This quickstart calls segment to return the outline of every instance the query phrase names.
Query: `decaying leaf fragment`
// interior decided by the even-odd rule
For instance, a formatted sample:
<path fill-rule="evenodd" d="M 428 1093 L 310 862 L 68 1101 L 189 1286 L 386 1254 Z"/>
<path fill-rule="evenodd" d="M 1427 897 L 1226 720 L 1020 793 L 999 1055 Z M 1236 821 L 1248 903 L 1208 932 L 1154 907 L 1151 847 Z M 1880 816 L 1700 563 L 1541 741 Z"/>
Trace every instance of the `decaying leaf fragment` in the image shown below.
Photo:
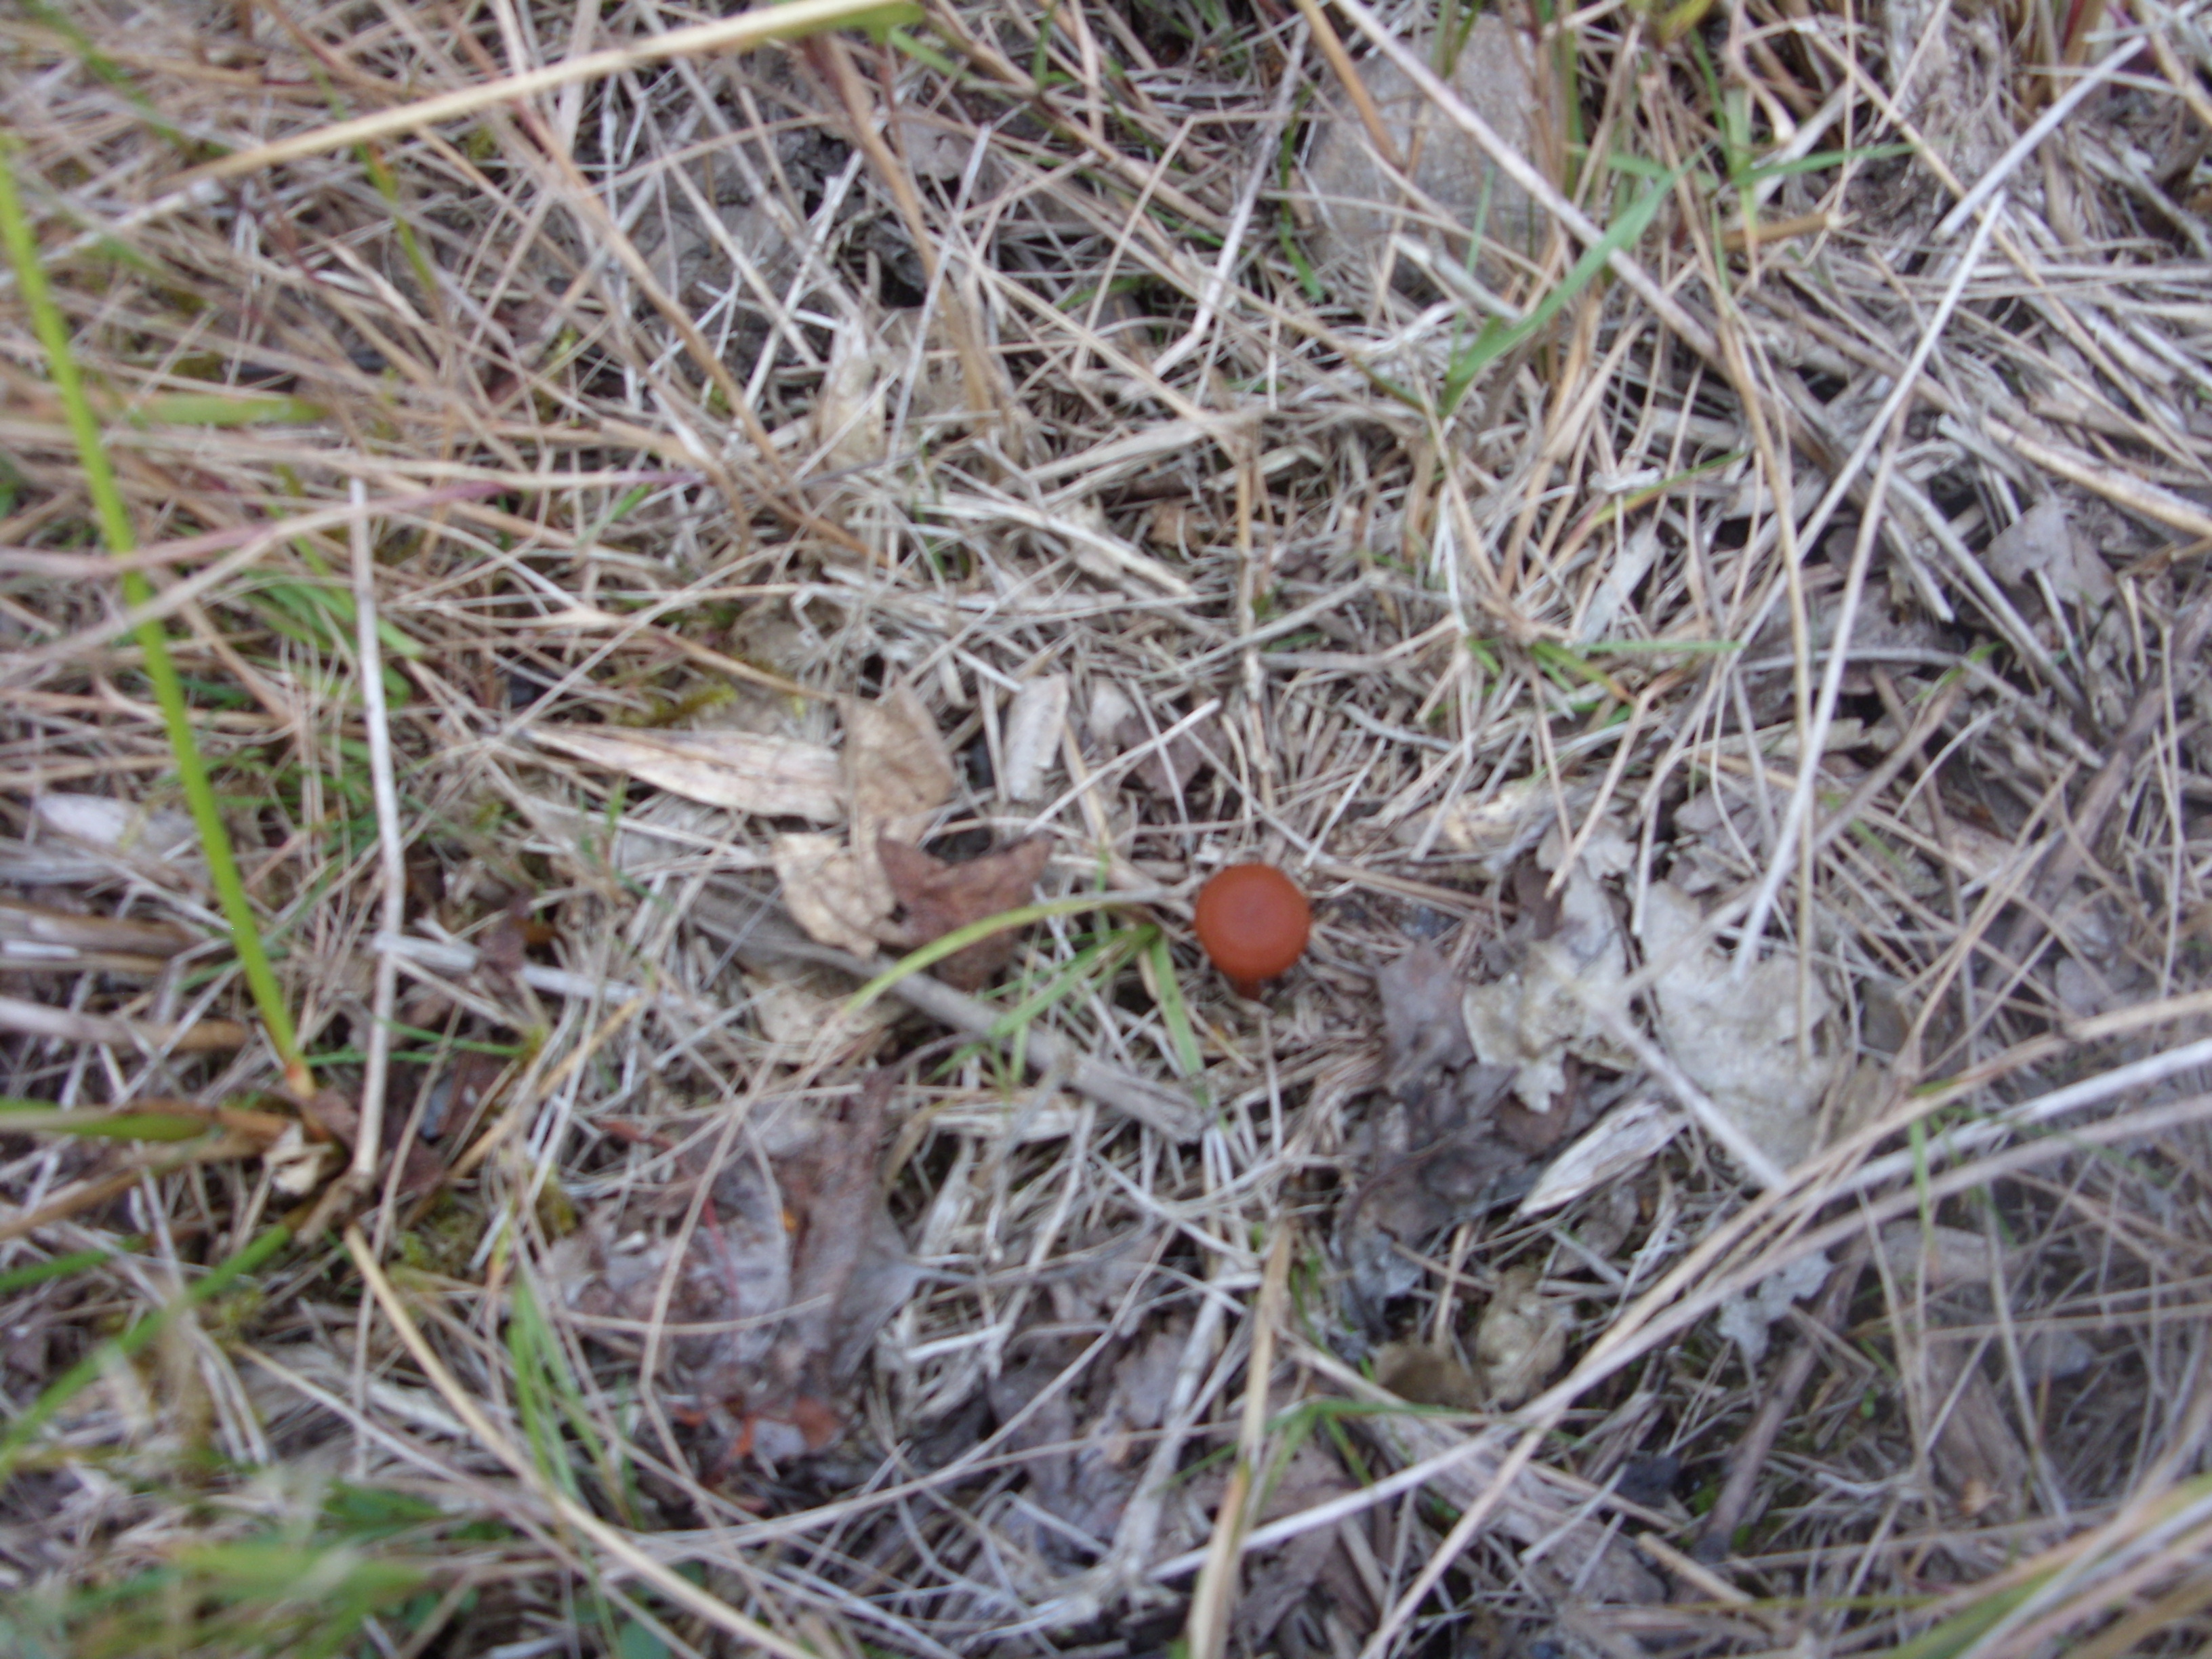
<path fill-rule="evenodd" d="M 829 360 L 813 408 L 814 438 L 826 469 L 842 470 L 869 466 L 881 460 L 884 454 L 887 382 L 895 368 L 888 342 L 879 342 L 857 320 L 839 325 L 833 335 Z"/>
<path fill-rule="evenodd" d="M 1593 836 L 1557 894 L 1554 915 L 1544 917 L 1537 936 L 1528 940 L 1519 966 L 1469 988 L 1464 1002 L 1467 1024 L 1476 1053 L 1485 1062 L 1515 1067 L 1514 1091 L 1533 1112 L 1545 1113 L 1566 1086 L 1565 1059 L 1571 1054 L 1619 1070 L 1626 1070 L 1631 1060 L 1619 1052 L 1595 1009 L 1616 1000 L 1626 970 L 1626 942 L 1601 878 L 1628 868 L 1633 851 L 1620 833 L 1607 826 Z M 1536 855 L 1535 866 L 1545 872 L 1557 872 L 1565 853 L 1555 827 Z M 1539 900 L 1527 906 L 1531 915 L 1544 907 Z"/>
<path fill-rule="evenodd" d="M 1340 1626 L 1363 1638 L 1372 1632 L 1378 1612 L 1344 1534 L 1334 1526 L 1301 1533 L 1277 1550 L 1255 1553 L 1248 1560 L 1245 1586 L 1234 1613 L 1235 1651 L 1256 1653 L 1269 1650 L 1271 1637 L 1289 1620 L 1311 1609 L 1334 1615 Z M 1310 1438 L 1299 1443 L 1273 1480 L 1257 1522 L 1261 1524 L 1315 1508 L 1358 1490 L 1339 1461 Z M 1343 1523 L 1367 1534 L 1373 1523 L 1368 1516 Z M 1272 1644 L 1277 1651 L 1297 1651 L 1296 1645 L 1279 1639 Z M 1308 1641 L 1308 1651 L 1328 1650 Z"/>
<path fill-rule="evenodd" d="M 872 848 L 876 836 L 883 832 L 911 841 L 926 829 L 928 817 L 951 796 L 957 776 L 952 757 L 927 705 L 912 686 L 901 684 L 874 702 L 851 696 L 838 700 L 847 736 L 842 756 L 842 774 L 854 823 L 855 849 Z"/>
<path fill-rule="evenodd" d="M 2002 581 L 2013 586 L 2033 586 L 2040 575 L 2061 603 L 2100 606 L 2116 597 L 2117 586 L 2103 560 L 2074 526 L 2063 500 L 2054 495 L 2035 504 L 1992 540 L 1984 556 L 1988 568 Z"/>
<path fill-rule="evenodd" d="M 1808 986 L 1811 1048 L 1801 1052 L 1799 1039 L 1798 963 L 1794 952 L 1781 949 L 1741 969 L 1698 937 L 1705 921 L 1697 902 L 1667 882 L 1654 882 L 1645 893 L 1640 940 L 1648 961 L 1664 964 L 1654 984 L 1661 1043 L 1686 1076 L 1777 1164 L 1786 1170 L 1811 1150 L 1818 1108 L 1837 1070 L 1837 1055 L 1822 1052 L 1820 1027 L 1834 1005 L 1817 974 Z"/>
<path fill-rule="evenodd" d="M 1652 1097 L 1632 1100 L 1613 1109 L 1549 1164 L 1517 1212 L 1524 1218 L 1560 1208 L 1610 1181 L 1642 1165 L 1667 1145 L 1688 1122 L 1681 1109 Z"/>
<path fill-rule="evenodd" d="M 1723 1302 L 1715 1322 L 1719 1333 L 1741 1348 L 1747 1367 L 1756 1367 L 1765 1356 L 1770 1327 L 1788 1316 L 1792 1304 L 1814 1296 L 1826 1282 L 1832 1266 L 1825 1254 L 1817 1254 L 1794 1261 L 1748 1291 Z"/>
<path fill-rule="evenodd" d="M 1506 1410 L 1519 1405 L 1542 1387 L 1564 1361 L 1567 1335 L 1572 1323 L 1572 1308 L 1565 1301 L 1541 1294 L 1536 1269 L 1519 1266 L 1500 1273 L 1498 1286 L 1480 1317 L 1474 1342 L 1474 1358 L 1490 1404 Z"/>
<path fill-rule="evenodd" d="M 263 1152 L 264 1164 L 277 1192 L 289 1197 L 301 1198 L 315 1190 L 343 1160 L 343 1154 L 334 1141 L 308 1141 L 301 1124 L 291 1124 Z"/>
<path fill-rule="evenodd" d="M 875 701 L 850 696 L 839 700 L 846 730 L 845 745 L 834 762 L 830 789 L 836 803 L 823 818 L 848 817 L 846 834 L 779 834 L 772 844 L 772 859 L 791 915 L 813 939 L 866 957 L 900 935 L 886 925 L 897 900 L 883 868 L 878 842 L 884 834 L 910 841 L 922 834 L 934 811 L 951 796 L 956 776 L 952 760 L 927 705 L 911 686 L 901 684 Z"/>
<path fill-rule="evenodd" d="M 962 863 L 947 863 L 924 850 L 884 836 L 878 838 L 878 854 L 892 890 L 907 914 L 897 942 L 908 948 L 920 947 L 963 927 L 1027 903 L 1048 859 L 1049 842 L 1036 836 Z M 975 942 L 943 960 L 935 969 L 939 979 L 962 990 L 978 990 L 1014 953 L 1020 935 L 1011 929 Z"/>
<path fill-rule="evenodd" d="M 779 833 L 772 842 L 772 862 L 782 888 L 784 903 L 799 926 L 816 941 L 847 950 L 866 959 L 873 956 L 878 947 L 877 928 L 889 915 L 892 903 L 888 889 L 873 880 L 842 836 L 825 833 Z"/>
<path fill-rule="evenodd" d="M 1036 800 L 1042 794 L 1045 777 L 1059 753 L 1069 704 L 1069 679 L 1064 673 L 1041 677 L 1024 682 L 1008 711 L 1004 742 L 1005 764 L 1001 781 L 1006 799 L 1018 802 Z"/>
<path fill-rule="evenodd" d="M 197 828 L 188 813 L 173 809 L 144 807 L 114 798 L 51 789 L 36 796 L 30 804 L 30 815 L 42 838 L 51 836 L 123 861 L 171 885 L 180 877 L 193 884 L 205 882 L 207 872 Z"/>
<path fill-rule="evenodd" d="M 751 1407 L 757 1419 L 797 1429 L 806 1451 L 818 1450 L 839 1429 L 850 1404 L 844 1397 L 878 1332 L 913 1291 L 921 1276 L 884 1203 L 878 1182 L 884 1115 L 895 1073 L 879 1069 L 849 1099 L 822 1118 L 817 1132 L 775 1166 L 787 1213 L 794 1218 L 790 1310 L 767 1355 L 764 1380 Z M 786 1443 L 760 1446 L 768 1456 L 796 1455 Z"/>
<path fill-rule="evenodd" d="M 353 1100 L 334 1090 L 322 1090 L 302 1102 L 302 1118 L 349 1152 L 360 1133 L 361 1115 Z M 398 1194 L 410 1197 L 435 1188 L 445 1171 L 444 1162 L 420 1140 L 408 1140 L 402 1154 Z M 272 1179 L 293 1181 L 300 1193 L 313 1189 L 317 1175 L 325 1172 L 310 1145 L 301 1141 L 296 1152 L 270 1150 Z M 388 1168 L 404 1123 L 404 1114 L 387 1110 L 381 1143 L 383 1164 Z M 280 1149 L 290 1137 L 279 1137 Z M 330 1167 L 343 1160 L 331 1159 Z"/>
<path fill-rule="evenodd" d="M 1414 1338 L 1386 1344 L 1373 1356 L 1376 1381 L 1410 1403 L 1468 1411 L 1478 1410 L 1484 1403 L 1480 1382 L 1472 1370 L 1451 1349 Z"/>
<path fill-rule="evenodd" d="M 843 814 L 837 758 L 827 747 L 793 739 L 729 730 L 684 732 L 549 726 L 537 726 L 532 734 L 542 744 L 704 804 L 763 817 L 796 817 L 818 823 L 833 822 Z"/>
<path fill-rule="evenodd" d="M 852 1410 L 853 1383 L 881 1327 L 911 1293 L 920 1277 L 878 1188 L 884 1119 L 893 1074 L 878 1071 L 840 1103 L 823 1112 L 795 1103 L 769 1103 L 732 1133 L 709 1121 L 666 1125 L 651 1139 L 676 1140 L 674 1177 L 653 1183 L 648 1198 L 602 1206 L 547 1261 L 548 1278 L 586 1334 L 626 1354 L 642 1357 L 641 1334 L 659 1319 L 670 1332 L 656 1346 L 655 1382 L 689 1395 L 699 1413 L 728 1421 L 737 1451 L 750 1451 L 772 1462 L 821 1449 L 840 1433 Z M 698 1200 L 699 1224 L 682 1224 Z"/>
<path fill-rule="evenodd" d="M 1462 1006 L 1463 990 L 1459 978 L 1436 947 L 1424 941 L 1377 971 L 1377 991 L 1383 1021 L 1387 1063 L 1385 1089 L 1401 1099 L 1439 1072 L 1457 1070 L 1473 1055 Z"/>

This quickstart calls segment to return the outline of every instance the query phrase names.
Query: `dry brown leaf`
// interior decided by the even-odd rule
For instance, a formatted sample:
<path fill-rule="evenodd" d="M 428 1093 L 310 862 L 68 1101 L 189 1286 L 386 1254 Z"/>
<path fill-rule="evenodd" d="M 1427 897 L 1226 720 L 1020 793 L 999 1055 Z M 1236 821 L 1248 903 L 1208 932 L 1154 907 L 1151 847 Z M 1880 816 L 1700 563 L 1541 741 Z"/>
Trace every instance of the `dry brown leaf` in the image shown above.
<path fill-rule="evenodd" d="M 528 902 L 518 897 L 511 901 L 489 927 L 477 937 L 480 969 L 511 983 L 518 978 L 525 964 L 528 942 Z"/>
<path fill-rule="evenodd" d="M 1376 1381 L 1410 1403 L 1469 1411 L 1479 1409 L 1482 1403 L 1480 1387 L 1473 1371 L 1456 1354 L 1421 1340 L 1407 1339 L 1383 1345 L 1373 1356 Z"/>
<path fill-rule="evenodd" d="M 1269 1638 L 1289 1616 L 1315 1604 L 1341 1620 L 1344 1628 L 1363 1638 L 1372 1631 L 1377 1610 L 1339 1527 L 1320 1527 L 1297 1535 L 1277 1549 L 1255 1553 L 1247 1559 L 1244 1589 L 1235 1610 L 1236 1652 L 1267 1652 Z M 1358 1489 L 1356 1483 L 1316 1440 L 1301 1441 L 1273 1479 L 1257 1519 L 1262 1524 L 1343 1498 Z M 1366 1532 L 1373 1524 L 1367 1516 L 1341 1523 Z M 1277 1650 L 1297 1651 L 1290 1643 L 1281 1643 Z"/>
<path fill-rule="evenodd" d="M 892 890 L 907 914 L 899 941 L 909 948 L 919 947 L 957 929 L 1027 903 L 1049 856 L 1049 842 L 1036 836 L 963 863 L 948 863 L 925 851 L 885 836 L 878 838 L 878 851 Z M 1010 929 L 983 939 L 944 959 L 936 969 L 939 978 L 963 991 L 978 989 L 1012 957 L 1018 944 L 1018 933 Z"/>
<path fill-rule="evenodd" d="M 776 1164 L 786 1210 L 794 1224 L 790 1312 L 767 1359 L 769 1379 L 756 1408 L 769 1419 L 799 1429 L 806 1450 L 817 1450 L 840 1427 L 849 1403 L 845 1397 L 878 1331 L 913 1291 L 921 1277 L 884 1202 L 878 1176 L 884 1118 L 896 1074 L 879 1069 L 793 1153 Z"/>
<path fill-rule="evenodd" d="M 848 951 L 864 958 L 872 957 L 878 947 L 877 928 L 888 918 L 892 903 L 887 889 L 872 878 L 839 836 L 812 831 L 776 834 L 772 842 L 771 856 L 781 887 L 784 904 L 798 924 L 817 942 Z"/>
<path fill-rule="evenodd" d="M 911 686 L 901 684 L 874 702 L 854 696 L 839 699 L 847 736 L 842 755 L 843 775 L 853 815 L 855 848 L 872 845 L 875 835 L 885 832 L 912 840 L 926 828 L 928 817 L 951 795 L 957 775 L 951 757 L 926 704 Z"/>
<path fill-rule="evenodd" d="M 1923 1347 L 1923 1397 L 1932 1409 L 1943 1412 L 1933 1448 L 1937 1471 L 1957 1495 L 1962 1512 L 1971 1520 L 1985 1515 L 1998 1522 L 2019 1519 L 2028 1495 L 2033 1468 L 1998 1389 L 1974 1363 L 1976 1344 L 1966 1340 L 1929 1340 Z"/>
<path fill-rule="evenodd" d="M 545 726 L 532 729 L 539 744 L 704 804 L 764 817 L 796 817 L 819 823 L 833 822 L 843 815 L 838 758 L 826 747 L 794 739 L 726 730 L 700 732 L 623 731 Z"/>
<path fill-rule="evenodd" d="M 303 1117 L 349 1152 L 360 1133 L 360 1112 L 352 1100 L 333 1090 L 320 1090 L 301 1105 Z M 410 1196 L 431 1191 L 443 1176 L 446 1166 L 441 1158 L 418 1140 L 409 1140 L 404 1147 L 398 1190 L 400 1196 Z M 388 1168 L 393 1152 L 393 1142 L 400 1138 L 404 1124 L 404 1115 L 386 1108 L 385 1130 L 380 1141 L 383 1165 Z"/>
<path fill-rule="evenodd" d="M 635 1352 L 642 1326 L 659 1317 L 676 1331 L 660 1347 L 656 1376 L 711 1407 L 737 1413 L 736 1445 L 772 1462 L 820 1449 L 839 1433 L 852 1408 L 853 1381 L 880 1328 L 911 1293 L 920 1277 L 881 1195 L 879 1144 L 892 1073 L 878 1072 L 840 1108 L 819 1115 L 793 1102 L 757 1109 L 739 1133 L 726 1137 L 705 1124 L 656 1126 L 684 1138 L 674 1158 L 678 1176 L 657 1184 L 650 1198 L 602 1206 L 548 1260 L 549 1277 L 595 1339 Z M 700 1225 L 680 1229 L 704 1182 L 707 1186 Z M 660 1136 L 630 1128 L 626 1138 L 659 1141 Z M 661 1288 L 674 1273 L 664 1313 Z"/>
<path fill-rule="evenodd" d="M 1157 746 L 1146 747 L 1152 743 L 1153 733 L 1140 714 L 1133 709 L 1117 729 L 1115 748 L 1124 753 L 1143 748 L 1146 751 L 1134 767 L 1134 775 L 1146 787 L 1164 799 L 1174 799 L 1208 766 L 1207 748 L 1218 751 L 1218 717 L 1210 714 Z M 1181 716 L 1172 708 L 1159 711 L 1159 716 L 1169 726 L 1180 722 Z"/>

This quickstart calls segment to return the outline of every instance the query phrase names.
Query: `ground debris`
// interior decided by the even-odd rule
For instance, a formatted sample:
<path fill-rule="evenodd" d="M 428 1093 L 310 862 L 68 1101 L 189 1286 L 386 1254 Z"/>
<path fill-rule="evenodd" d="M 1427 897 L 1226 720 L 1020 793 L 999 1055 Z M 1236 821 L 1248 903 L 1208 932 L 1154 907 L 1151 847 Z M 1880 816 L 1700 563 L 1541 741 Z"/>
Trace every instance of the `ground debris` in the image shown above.
<path fill-rule="evenodd" d="M 1662 965 L 1654 983 L 1662 1045 L 1683 1072 L 1778 1167 L 1787 1170 L 1813 1147 L 1819 1109 L 1837 1073 L 1838 1060 L 1825 1025 L 1834 1003 L 1818 973 L 1809 974 L 1802 1004 L 1797 957 L 1780 948 L 1748 964 L 1735 964 L 1700 939 L 1704 915 L 1694 901 L 1662 881 L 1646 890 L 1640 939 L 1647 959 Z"/>
<path fill-rule="evenodd" d="M 1626 839 L 1610 828 L 1594 836 L 1562 880 L 1547 884 L 1538 877 L 1556 875 L 1565 856 L 1555 827 L 1530 864 L 1520 866 L 1524 915 L 1513 937 L 1501 943 L 1504 969 L 1468 988 L 1465 1002 L 1466 1022 L 1476 1054 L 1484 1062 L 1513 1068 L 1512 1091 L 1531 1112 L 1546 1114 L 1567 1087 L 1565 1063 L 1570 1054 L 1620 1071 L 1631 1065 L 1596 1010 L 1616 1000 L 1627 966 L 1626 939 L 1603 879 L 1627 869 L 1632 855 Z"/>
<path fill-rule="evenodd" d="M 888 931 L 902 948 L 917 948 L 957 929 L 1026 903 L 1049 857 L 1049 842 L 1036 836 L 962 862 L 950 862 L 885 835 L 878 837 L 878 852 L 893 894 L 904 912 L 903 920 Z M 1021 935 L 1011 928 L 971 944 L 937 963 L 936 973 L 947 983 L 963 990 L 977 990 L 1013 956 Z"/>
<path fill-rule="evenodd" d="M 796 817 L 819 823 L 833 822 L 842 815 L 837 758 L 827 747 L 795 739 L 728 730 L 697 731 L 614 730 L 538 724 L 530 730 L 538 743 L 708 805 L 764 817 Z"/>
<path fill-rule="evenodd" d="M 877 1334 L 920 1281 L 878 1184 L 884 1113 L 891 1074 L 878 1070 L 837 1105 L 817 1110 L 791 1106 L 727 1134 L 709 1121 L 661 1126 L 655 1139 L 683 1139 L 673 1155 L 678 1174 L 651 1196 L 586 1212 L 581 1227 L 555 1248 L 546 1275 L 586 1334 L 629 1355 L 656 1352 L 655 1381 L 734 1424 L 730 1455 L 754 1454 L 771 1464 L 821 1450 L 842 1433 L 854 1410 L 853 1384 Z"/>

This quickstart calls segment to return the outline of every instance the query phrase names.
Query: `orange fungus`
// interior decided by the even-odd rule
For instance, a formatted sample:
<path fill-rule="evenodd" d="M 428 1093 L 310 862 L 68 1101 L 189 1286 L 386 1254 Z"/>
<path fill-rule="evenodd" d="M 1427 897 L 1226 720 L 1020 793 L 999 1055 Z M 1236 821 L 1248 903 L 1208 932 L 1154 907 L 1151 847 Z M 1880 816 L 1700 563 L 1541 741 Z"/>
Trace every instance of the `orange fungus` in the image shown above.
<path fill-rule="evenodd" d="M 1256 998 L 1261 981 L 1285 972 L 1303 954 L 1310 935 L 1310 911 L 1306 896 L 1285 873 L 1270 864 L 1251 863 L 1227 866 L 1207 881 L 1198 893 L 1195 908 L 1196 935 L 1209 957 L 1242 997 Z"/>

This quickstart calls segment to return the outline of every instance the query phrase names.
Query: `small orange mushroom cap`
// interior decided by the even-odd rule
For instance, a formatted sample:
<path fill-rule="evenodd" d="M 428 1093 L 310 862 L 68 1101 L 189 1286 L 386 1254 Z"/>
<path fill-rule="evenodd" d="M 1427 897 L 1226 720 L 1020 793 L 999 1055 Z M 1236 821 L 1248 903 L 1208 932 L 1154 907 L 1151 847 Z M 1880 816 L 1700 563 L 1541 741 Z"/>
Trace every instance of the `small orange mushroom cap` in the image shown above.
<path fill-rule="evenodd" d="M 1226 867 L 1210 878 L 1199 891 L 1195 906 L 1195 933 L 1206 954 L 1241 996 L 1256 998 L 1261 982 L 1285 972 L 1303 955 L 1310 934 L 1310 910 L 1305 894 L 1282 870 L 1266 863 L 1246 863 Z"/>

